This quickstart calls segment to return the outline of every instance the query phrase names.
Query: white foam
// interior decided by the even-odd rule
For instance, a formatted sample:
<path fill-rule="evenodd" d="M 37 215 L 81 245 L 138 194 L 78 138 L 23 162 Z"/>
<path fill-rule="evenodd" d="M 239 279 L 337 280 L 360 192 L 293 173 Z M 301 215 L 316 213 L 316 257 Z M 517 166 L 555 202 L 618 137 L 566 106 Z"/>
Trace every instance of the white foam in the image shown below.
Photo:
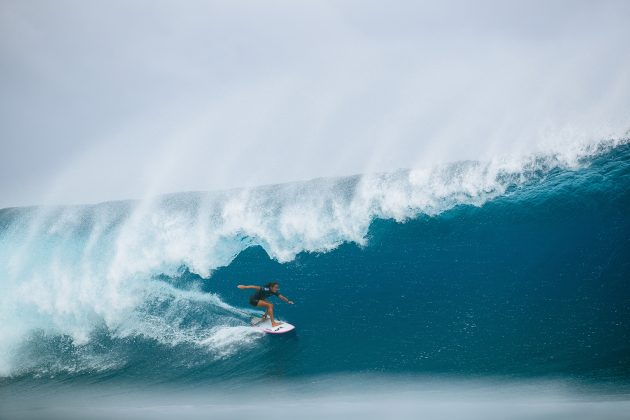
<path fill-rule="evenodd" d="M 260 331 L 249 326 L 240 326 L 230 327 L 220 326 L 215 328 L 211 331 L 209 336 L 199 341 L 199 344 L 205 346 L 216 356 L 222 358 L 232 355 L 238 350 L 251 344 L 264 335 L 264 332 Z"/>

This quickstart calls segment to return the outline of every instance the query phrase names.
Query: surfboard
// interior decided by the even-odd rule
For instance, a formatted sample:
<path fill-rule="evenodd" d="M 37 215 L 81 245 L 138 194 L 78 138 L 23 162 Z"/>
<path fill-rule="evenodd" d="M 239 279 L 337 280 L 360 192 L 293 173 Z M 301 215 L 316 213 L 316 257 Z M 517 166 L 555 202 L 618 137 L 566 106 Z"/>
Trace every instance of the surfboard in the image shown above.
<path fill-rule="evenodd" d="M 279 334 L 286 333 L 295 329 L 295 326 L 286 322 L 283 322 L 279 325 L 275 327 L 271 327 L 271 321 L 268 319 L 263 322 L 261 316 L 256 318 L 252 318 L 251 321 L 252 327 L 260 329 L 266 333 L 273 334 Z"/>

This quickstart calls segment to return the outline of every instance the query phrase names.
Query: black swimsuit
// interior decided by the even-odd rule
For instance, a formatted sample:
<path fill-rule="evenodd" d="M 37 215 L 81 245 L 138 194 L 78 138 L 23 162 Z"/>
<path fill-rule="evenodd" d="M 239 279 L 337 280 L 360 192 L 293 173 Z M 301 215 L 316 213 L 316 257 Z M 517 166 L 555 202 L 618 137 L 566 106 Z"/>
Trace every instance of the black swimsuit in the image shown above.
<path fill-rule="evenodd" d="M 254 306 L 258 306 L 258 302 L 261 300 L 265 300 L 266 299 L 272 295 L 278 296 L 278 293 L 276 292 L 271 291 L 269 287 L 265 286 L 260 286 L 260 290 L 259 288 L 250 298 L 249 301 L 250 305 Z"/>

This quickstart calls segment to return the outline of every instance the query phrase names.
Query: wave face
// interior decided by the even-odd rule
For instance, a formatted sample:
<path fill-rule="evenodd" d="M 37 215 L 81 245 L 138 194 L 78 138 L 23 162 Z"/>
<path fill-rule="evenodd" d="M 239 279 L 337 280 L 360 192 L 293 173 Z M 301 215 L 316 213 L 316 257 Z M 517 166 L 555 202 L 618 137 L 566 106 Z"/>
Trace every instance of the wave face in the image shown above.
<path fill-rule="evenodd" d="M 355 372 L 481 375 L 563 376 L 626 381 L 630 378 L 630 144 L 624 140 L 580 149 L 576 152 L 539 155 L 510 161 L 461 162 L 429 168 L 210 193 L 180 193 L 144 201 L 113 202 L 87 206 L 0 209 L 0 374 L 3 382 L 52 377 L 80 381 L 142 380 L 156 382 L 220 380 L 238 383 L 259 379 Z M 236 284 L 261 284 L 274 279 L 281 281 L 282 292 L 297 303 L 293 307 L 278 302 L 279 317 L 297 325 L 297 332 L 287 337 L 267 337 L 248 327 L 247 293 L 235 289 Z"/>

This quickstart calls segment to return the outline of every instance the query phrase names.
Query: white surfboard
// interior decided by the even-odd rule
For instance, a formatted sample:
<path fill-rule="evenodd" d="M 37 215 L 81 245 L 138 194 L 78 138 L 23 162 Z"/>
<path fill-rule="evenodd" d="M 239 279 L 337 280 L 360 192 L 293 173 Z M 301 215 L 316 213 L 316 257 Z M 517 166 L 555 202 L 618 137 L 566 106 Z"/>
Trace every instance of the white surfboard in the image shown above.
<path fill-rule="evenodd" d="M 272 327 L 270 318 L 265 320 L 266 321 L 262 321 L 262 318 L 258 317 L 259 318 L 252 318 L 251 321 L 252 326 L 270 334 L 280 334 L 288 332 L 294 330 L 296 327 L 286 322 L 283 322 L 279 325 L 275 327 Z"/>

